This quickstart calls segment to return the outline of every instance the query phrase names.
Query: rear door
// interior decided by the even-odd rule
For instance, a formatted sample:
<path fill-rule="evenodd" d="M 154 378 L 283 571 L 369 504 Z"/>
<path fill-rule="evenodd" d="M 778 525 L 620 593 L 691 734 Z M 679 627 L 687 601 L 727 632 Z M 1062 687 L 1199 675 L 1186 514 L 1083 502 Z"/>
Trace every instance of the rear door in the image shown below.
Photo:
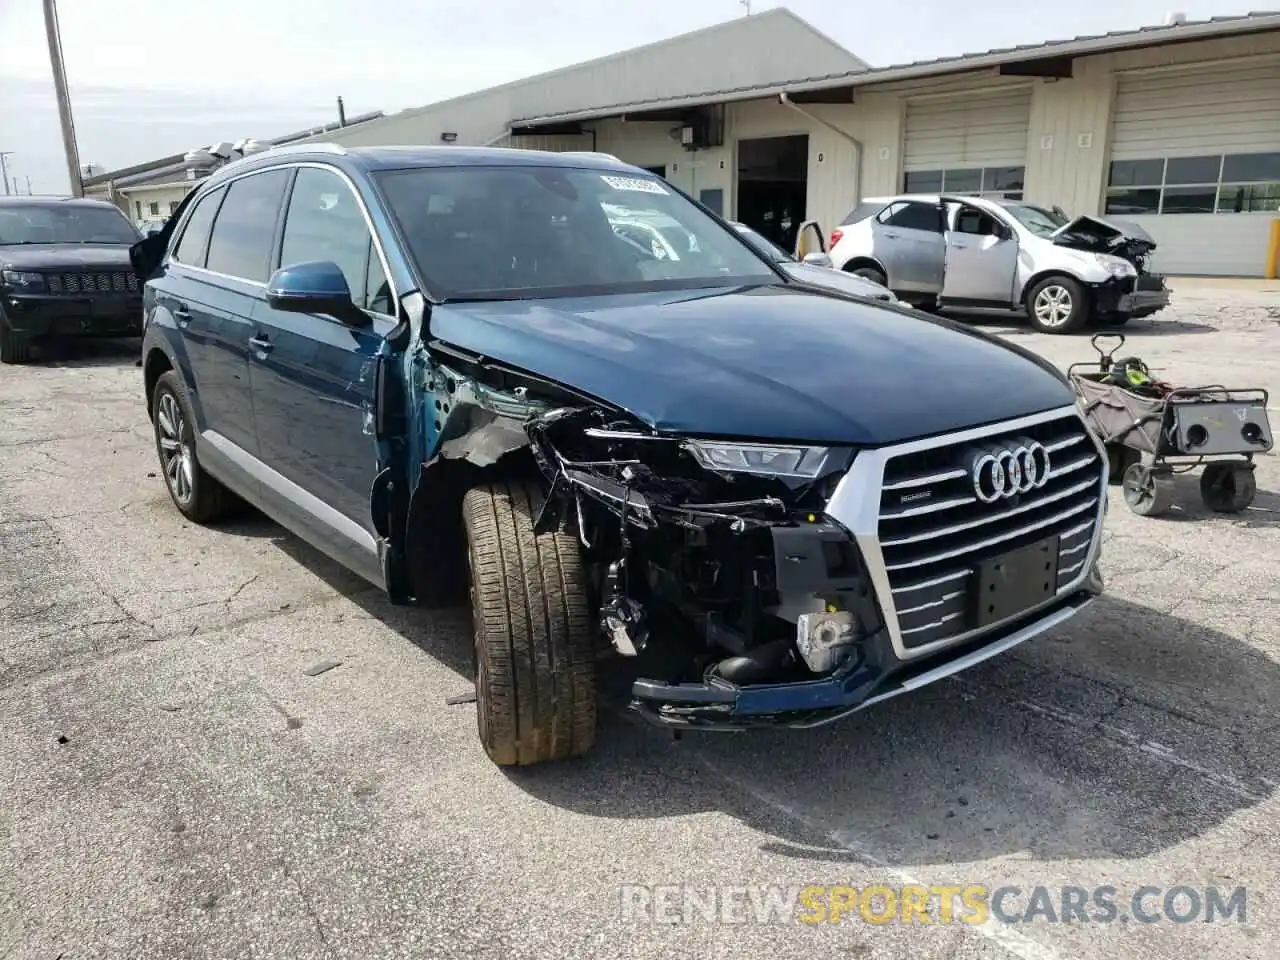
<path fill-rule="evenodd" d="M 900 200 L 889 204 L 872 222 L 873 254 L 886 268 L 890 289 L 937 294 L 942 291 L 945 260 L 945 250 L 943 214 L 940 204 L 915 200 Z"/>
<path fill-rule="evenodd" d="M 293 183 L 282 225 L 276 264 L 283 266 L 314 261 L 330 261 L 341 267 L 355 302 L 367 315 L 369 323 L 361 328 L 330 316 L 277 311 L 263 300 L 254 315 L 252 374 L 255 419 L 263 458 L 285 482 L 263 492 L 275 501 L 275 508 L 310 528 L 322 547 L 362 572 L 376 559 L 376 532 L 371 521 L 370 496 L 377 470 L 377 452 L 373 426 L 376 356 L 385 336 L 395 327 L 395 302 L 364 209 L 345 177 L 332 168 L 301 165 Z"/>
<path fill-rule="evenodd" d="M 942 298 L 950 302 L 973 305 L 1006 307 L 1011 305 L 1017 268 L 1018 244 L 1013 230 L 986 210 L 962 202 L 949 205 L 946 237 L 946 266 Z"/>

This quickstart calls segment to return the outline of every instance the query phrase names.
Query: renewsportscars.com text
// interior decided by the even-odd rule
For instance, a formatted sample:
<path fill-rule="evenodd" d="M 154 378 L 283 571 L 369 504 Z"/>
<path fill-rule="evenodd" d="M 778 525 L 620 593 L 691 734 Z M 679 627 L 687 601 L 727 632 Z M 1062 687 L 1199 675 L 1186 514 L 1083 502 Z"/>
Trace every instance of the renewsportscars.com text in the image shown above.
<path fill-rule="evenodd" d="M 984 924 L 1083 923 L 1124 924 L 1247 922 L 1246 888 L 1142 885 L 1126 891 L 1109 885 L 1090 888 L 1078 886 L 991 886 L 975 884 L 897 885 L 719 886 L 657 885 L 631 884 L 619 888 L 623 919 L 669 924 L 694 923 L 758 924 L 799 923 L 811 925 L 849 923 L 890 924 Z"/>

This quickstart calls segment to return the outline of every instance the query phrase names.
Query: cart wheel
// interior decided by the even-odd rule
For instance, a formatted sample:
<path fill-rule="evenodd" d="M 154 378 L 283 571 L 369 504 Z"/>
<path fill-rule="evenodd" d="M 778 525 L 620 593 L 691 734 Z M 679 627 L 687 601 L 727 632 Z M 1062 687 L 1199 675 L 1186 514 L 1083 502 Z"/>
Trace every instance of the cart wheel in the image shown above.
<path fill-rule="evenodd" d="M 1105 446 L 1108 460 L 1109 476 L 1109 483 L 1113 485 L 1120 485 L 1128 468 L 1134 464 L 1140 463 L 1141 455 L 1138 451 L 1120 444 L 1111 443 Z"/>
<path fill-rule="evenodd" d="M 1140 516 L 1151 517 L 1166 513 L 1174 503 L 1174 488 L 1173 477 L 1167 474 L 1153 472 L 1152 468 L 1138 462 L 1128 466 L 1123 475 L 1123 489 L 1126 502 L 1132 511 Z"/>
<path fill-rule="evenodd" d="M 1216 462 L 1205 465 L 1200 480 L 1200 490 L 1203 503 L 1211 510 L 1222 513 L 1239 513 L 1248 508 L 1254 500 L 1256 493 L 1256 484 L 1253 465 L 1227 462 Z"/>

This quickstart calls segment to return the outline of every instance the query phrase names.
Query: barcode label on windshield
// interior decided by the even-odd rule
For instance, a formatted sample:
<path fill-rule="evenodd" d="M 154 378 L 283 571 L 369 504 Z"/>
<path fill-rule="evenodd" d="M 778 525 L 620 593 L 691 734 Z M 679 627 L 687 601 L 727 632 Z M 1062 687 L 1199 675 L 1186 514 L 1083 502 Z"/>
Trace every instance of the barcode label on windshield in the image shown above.
<path fill-rule="evenodd" d="M 653 194 L 667 195 L 668 191 L 656 182 L 644 179 L 602 175 L 601 179 L 608 185 L 617 190 L 648 193 Z"/>

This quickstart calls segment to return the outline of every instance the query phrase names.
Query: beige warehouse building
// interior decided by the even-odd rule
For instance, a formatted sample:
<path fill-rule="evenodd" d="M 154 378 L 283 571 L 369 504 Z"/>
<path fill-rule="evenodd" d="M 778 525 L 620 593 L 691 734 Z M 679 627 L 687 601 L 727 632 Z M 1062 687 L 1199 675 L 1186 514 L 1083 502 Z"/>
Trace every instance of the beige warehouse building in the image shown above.
<path fill-rule="evenodd" d="M 500 145 L 557 150 L 601 150 L 656 172 L 717 210 L 785 241 L 804 218 L 818 221 L 828 232 L 862 199 L 906 190 L 1017 196 L 1074 213 L 1105 214 L 1141 223 L 1159 242 L 1154 269 L 1176 274 L 1261 276 L 1266 268 L 1271 222 L 1280 216 L 1280 12 L 1171 24 L 905 65 L 873 68 L 787 10 L 775 9 L 651 45 L 317 136 L 347 146 L 394 144 Z"/>

